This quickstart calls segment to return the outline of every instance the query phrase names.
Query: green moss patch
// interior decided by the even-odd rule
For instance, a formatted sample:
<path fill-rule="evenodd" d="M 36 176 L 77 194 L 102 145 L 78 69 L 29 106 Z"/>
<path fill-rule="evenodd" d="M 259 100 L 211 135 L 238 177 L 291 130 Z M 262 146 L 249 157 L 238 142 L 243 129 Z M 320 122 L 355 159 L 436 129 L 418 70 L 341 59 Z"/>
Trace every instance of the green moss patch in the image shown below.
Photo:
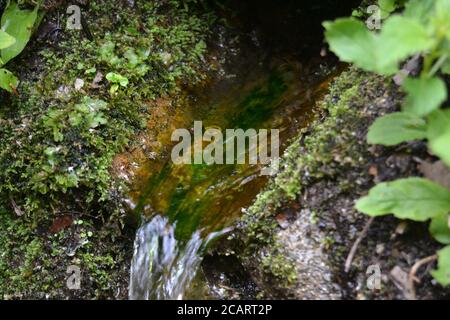
<path fill-rule="evenodd" d="M 100 3 L 92 2 L 89 9 L 83 13 L 94 40 L 85 40 L 81 30 L 64 30 L 61 36 L 37 43 L 11 67 L 20 77 L 19 95 L 0 101 L 0 199 L 2 236 L 0 242 L 0 294 L 15 298 L 41 297 L 41 293 L 48 292 L 50 297 L 64 296 L 67 263 L 79 264 L 87 275 L 89 285 L 84 289 L 85 297 L 114 297 L 118 287 L 123 287 L 124 275 L 128 273 L 124 250 L 131 252 L 131 240 L 124 240 L 123 221 L 125 213 L 120 200 L 127 186 L 111 174 L 110 168 L 114 156 L 132 145 L 133 138 L 146 127 L 150 109 L 154 100 L 165 95 L 176 95 L 180 89 L 204 79 L 207 70 L 205 56 L 209 28 L 214 19 L 212 15 L 199 8 L 195 1 L 135 1 L 135 6 L 131 8 L 123 2 L 104 1 Z M 59 218 L 67 215 L 86 222 L 83 229 L 73 222 L 54 235 L 47 232 Z M 124 266 L 118 284 L 113 284 L 120 264 Z M 79 247 L 72 256 L 65 253 L 72 246 Z M 56 17 L 49 15 L 46 20 L 55 21 Z M 67 296 L 77 296 L 81 293 L 71 293 Z M 127 296 L 123 289 L 119 296 Z"/>

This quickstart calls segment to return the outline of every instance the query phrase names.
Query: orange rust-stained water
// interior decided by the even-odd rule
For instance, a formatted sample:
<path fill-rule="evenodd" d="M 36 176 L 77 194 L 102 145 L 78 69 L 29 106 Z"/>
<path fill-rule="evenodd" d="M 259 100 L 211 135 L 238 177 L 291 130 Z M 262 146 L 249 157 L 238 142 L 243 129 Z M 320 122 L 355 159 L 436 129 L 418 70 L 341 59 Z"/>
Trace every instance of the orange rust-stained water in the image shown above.
<path fill-rule="evenodd" d="M 201 261 L 201 253 L 212 239 L 228 231 L 241 213 L 242 209 L 250 205 L 268 178 L 259 174 L 261 169 L 260 165 L 174 165 L 170 158 L 171 148 L 176 144 L 170 140 L 173 130 L 180 128 L 192 129 L 194 121 L 202 121 L 205 128 L 211 127 L 224 129 L 280 129 L 281 151 L 285 148 L 288 141 L 293 137 L 314 118 L 315 103 L 325 92 L 331 74 L 316 71 L 307 73 L 300 63 L 293 62 L 278 62 L 266 67 L 250 66 L 210 82 L 206 85 L 186 92 L 182 98 L 175 100 L 159 100 L 154 106 L 148 133 L 141 136 L 141 147 L 136 149 L 128 156 L 117 157 L 115 167 L 119 174 L 123 171 L 132 172 L 132 188 L 128 200 L 136 216 L 143 216 L 146 221 L 138 231 L 131 271 L 130 299 L 170 299 L 185 298 L 185 294 Z"/>

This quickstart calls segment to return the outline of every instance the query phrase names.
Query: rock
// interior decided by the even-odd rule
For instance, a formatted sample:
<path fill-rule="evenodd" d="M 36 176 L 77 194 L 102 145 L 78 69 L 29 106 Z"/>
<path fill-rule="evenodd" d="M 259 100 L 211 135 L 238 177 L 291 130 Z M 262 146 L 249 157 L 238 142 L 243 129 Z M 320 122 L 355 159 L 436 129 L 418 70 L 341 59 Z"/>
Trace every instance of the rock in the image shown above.
<path fill-rule="evenodd" d="M 314 219 L 313 214 L 310 210 L 305 209 L 300 212 L 299 217 L 294 223 L 284 230 L 279 231 L 277 235 L 278 243 L 284 249 L 287 257 L 295 261 L 295 266 L 297 273 L 297 280 L 294 290 L 295 298 L 300 299 L 341 299 L 340 287 L 332 281 L 333 277 L 332 267 L 329 264 L 329 260 L 328 256 L 323 250 L 323 235 L 318 226 L 311 224 L 311 220 Z"/>
<path fill-rule="evenodd" d="M 74 87 L 76 91 L 80 91 L 83 88 L 84 84 L 84 80 L 77 78 L 75 81 Z"/>

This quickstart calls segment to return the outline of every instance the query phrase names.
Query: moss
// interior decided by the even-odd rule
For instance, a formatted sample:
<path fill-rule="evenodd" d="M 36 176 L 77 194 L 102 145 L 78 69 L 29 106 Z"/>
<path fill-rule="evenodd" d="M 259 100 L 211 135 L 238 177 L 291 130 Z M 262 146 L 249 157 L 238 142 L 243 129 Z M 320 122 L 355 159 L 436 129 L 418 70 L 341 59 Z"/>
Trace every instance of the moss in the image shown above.
<path fill-rule="evenodd" d="M 283 287 L 287 287 L 293 285 L 297 280 L 297 272 L 293 261 L 290 261 L 283 252 L 275 252 L 272 248 L 268 255 L 264 256 L 261 261 L 263 270 L 267 273 L 272 275 L 282 281 L 278 285 Z"/>
<path fill-rule="evenodd" d="M 114 297 L 119 290 L 123 290 L 119 297 L 126 297 L 126 292 L 128 273 L 126 269 L 129 263 L 131 242 L 111 228 L 96 229 L 88 219 L 81 224 L 78 219 L 69 227 L 57 233 L 44 234 L 41 230 L 30 230 L 30 226 L 19 217 L 14 218 L 3 210 L 0 210 L 0 223 L 3 231 L 0 236 L 0 297 L 5 299 L 30 298 L 107 298 Z M 68 266 L 80 266 L 81 274 L 81 290 L 69 290 L 66 285 L 67 280 L 70 274 L 67 274 Z"/>
<path fill-rule="evenodd" d="M 209 15 L 197 15 L 174 0 L 163 6 L 156 2 L 137 1 L 139 15 L 129 8 L 114 11 L 115 1 L 109 1 L 101 5 L 94 4 L 87 16 L 100 18 L 92 32 L 96 41 L 79 40 L 79 34 L 73 34 L 62 41 L 57 49 L 45 49 L 40 51 L 42 72 L 30 79 L 24 81 L 20 87 L 20 96 L 13 100 L 10 107 L 3 106 L 0 149 L 0 190 L 4 206 L 13 198 L 26 216 L 36 221 L 60 210 L 66 210 L 67 202 L 78 203 L 76 210 L 88 213 L 99 208 L 97 204 L 112 199 L 111 190 L 120 188 L 110 175 L 109 170 L 114 155 L 123 151 L 132 137 L 145 126 L 152 100 L 163 95 L 175 93 L 183 83 L 199 81 L 201 72 L 195 67 L 203 58 L 208 27 L 211 20 Z M 129 79 L 127 87 L 121 87 L 113 94 L 108 93 L 112 84 L 104 79 L 100 82 L 92 82 L 98 72 L 104 77 L 111 71 Z M 78 91 L 73 87 L 78 78 L 86 84 Z M 24 78 L 31 78 L 31 73 Z"/>
<path fill-rule="evenodd" d="M 112 270 L 117 270 L 119 262 L 125 266 L 123 249 L 131 251 L 129 239 L 119 246 L 114 243 L 114 237 L 123 237 L 123 220 L 125 212 L 120 201 L 127 185 L 112 175 L 110 169 L 114 155 L 133 147 L 131 141 L 145 128 L 153 102 L 156 98 L 166 95 L 176 95 L 182 87 L 201 81 L 208 67 L 205 62 L 206 40 L 214 16 L 197 8 L 196 1 L 135 1 L 135 8 L 130 8 L 123 2 L 109 0 L 91 4 L 89 10 L 83 13 L 94 37 L 93 41 L 83 40 L 81 30 L 65 30 L 55 45 L 36 45 L 10 68 L 22 78 L 18 96 L 2 101 L 0 111 L 0 206 L 4 208 L 2 214 L 2 234 L 0 280 L 0 294 L 16 297 L 35 297 L 46 291 L 62 297 L 69 242 L 76 246 L 83 243 L 70 258 L 87 272 L 91 290 L 82 291 L 88 296 L 112 297 L 114 289 Z M 84 230 L 78 225 L 72 225 L 56 235 L 49 235 L 48 230 L 57 219 L 69 214 L 85 221 Z M 106 75 L 112 72 L 126 78 L 128 83 L 113 91 Z M 32 61 L 32 67 L 23 69 L 27 61 Z M 26 238 L 21 242 L 16 236 L 17 232 Z M 80 88 L 75 88 L 76 82 L 85 84 Z M 64 265 L 54 266 L 62 260 Z M 87 231 L 92 235 L 86 240 Z"/>

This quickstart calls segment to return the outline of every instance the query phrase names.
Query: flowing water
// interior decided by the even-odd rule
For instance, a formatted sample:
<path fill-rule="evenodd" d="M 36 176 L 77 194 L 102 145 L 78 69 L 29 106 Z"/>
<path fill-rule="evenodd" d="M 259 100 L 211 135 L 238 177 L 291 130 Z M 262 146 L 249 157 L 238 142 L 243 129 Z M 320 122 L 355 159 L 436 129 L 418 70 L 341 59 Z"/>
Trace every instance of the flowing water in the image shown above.
<path fill-rule="evenodd" d="M 195 297 L 192 287 L 206 251 L 214 242 L 231 232 L 243 209 L 249 206 L 269 178 L 260 174 L 262 165 L 214 165 L 200 164 L 176 165 L 171 161 L 170 152 L 175 143 L 170 141 L 173 129 L 186 128 L 192 131 L 194 121 L 202 121 L 204 129 L 217 128 L 223 132 L 227 129 L 280 129 L 281 151 L 287 146 L 289 139 L 293 137 L 315 117 L 315 102 L 322 96 L 333 73 L 326 65 L 326 59 L 319 56 L 320 47 L 313 55 L 308 55 L 300 59 L 298 55 L 280 54 L 270 57 L 267 49 L 261 48 L 253 38 L 254 46 L 243 46 L 231 54 L 224 72 L 199 87 L 186 90 L 182 99 L 178 99 L 173 106 L 165 100 L 158 104 L 160 112 L 154 116 L 150 126 L 159 130 L 150 137 L 146 137 L 148 144 L 156 153 L 147 153 L 146 160 L 139 163 L 128 201 L 135 215 L 141 218 L 141 226 L 137 231 L 131 269 L 129 298 L 134 299 L 187 299 Z"/>
<path fill-rule="evenodd" d="M 136 184 L 131 197 L 135 207 L 135 212 L 143 216 L 145 221 L 137 232 L 131 270 L 130 299 L 184 299 L 202 261 L 202 256 L 209 244 L 215 239 L 231 231 L 233 222 L 239 217 L 242 209 L 249 205 L 268 178 L 260 175 L 261 165 L 208 165 L 204 164 L 174 165 L 168 154 L 164 157 L 148 161 L 143 168 L 141 174 L 141 182 Z M 295 63 L 286 63 L 263 69 L 254 69 L 244 73 L 223 78 L 205 88 L 200 96 L 193 93 L 194 99 L 181 107 L 185 114 L 184 121 L 192 126 L 191 120 L 201 120 L 206 128 L 213 127 L 222 129 L 231 128 L 280 129 L 280 139 L 283 147 L 288 139 L 308 123 L 313 115 L 313 104 L 323 92 L 327 82 L 327 75 L 308 75 L 308 82 L 299 65 Z"/>

